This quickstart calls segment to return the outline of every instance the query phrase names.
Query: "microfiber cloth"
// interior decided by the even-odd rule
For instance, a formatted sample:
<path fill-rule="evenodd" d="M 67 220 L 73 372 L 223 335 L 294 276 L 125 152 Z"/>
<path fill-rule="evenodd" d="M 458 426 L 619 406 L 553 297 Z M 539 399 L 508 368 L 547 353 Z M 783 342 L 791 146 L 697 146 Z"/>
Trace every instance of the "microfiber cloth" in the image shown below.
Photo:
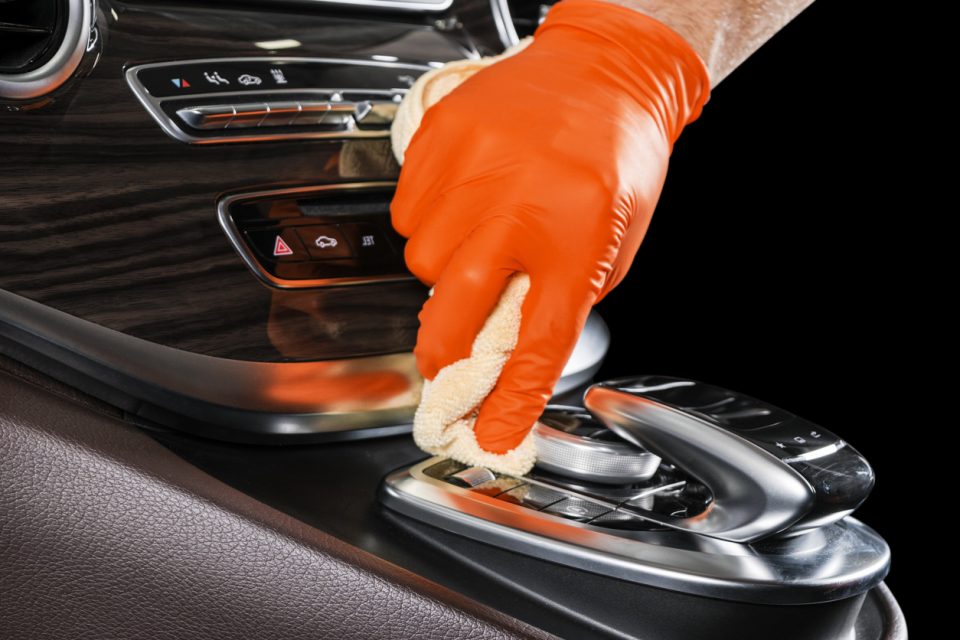
<path fill-rule="evenodd" d="M 515 449 L 499 454 L 484 451 L 478 444 L 473 429 L 479 407 L 494 388 L 502 370 L 517 343 L 521 320 L 521 308 L 530 284 L 528 274 L 516 274 L 508 283 L 499 301 L 474 340 L 470 356 L 442 368 L 432 381 L 425 382 L 420 403 L 415 415 L 413 433 L 416 444 L 426 452 L 509 475 L 522 476 L 532 468 L 536 459 L 536 450 L 531 432 Z M 456 61 L 422 75 L 407 94 L 398 109 L 391 132 L 393 152 L 398 162 L 402 165 L 405 151 L 426 110 L 479 70 L 525 48 L 533 39 L 528 38 L 498 56 Z"/>

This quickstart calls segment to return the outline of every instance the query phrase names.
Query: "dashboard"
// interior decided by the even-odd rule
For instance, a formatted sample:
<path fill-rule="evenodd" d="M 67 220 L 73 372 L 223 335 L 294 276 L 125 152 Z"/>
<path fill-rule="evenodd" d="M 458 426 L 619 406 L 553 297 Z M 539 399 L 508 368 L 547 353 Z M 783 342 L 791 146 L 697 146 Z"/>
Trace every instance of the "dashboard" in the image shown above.
<path fill-rule="evenodd" d="M 367 427 L 369 435 L 406 427 L 421 385 L 411 355 L 426 289 L 402 265 L 403 240 L 389 228 L 389 202 L 399 169 L 389 148 L 389 125 L 398 102 L 417 76 L 450 60 L 495 53 L 505 46 L 502 16 L 489 1 L 449 1 L 209 3 L 102 0 L 18 0 L 0 5 L 5 32 L 0 50 L 0 248 L 0 336 L 3 352 L 149 421 L 241 440 L 267 435 L 303 438 Z M 606 329 L 596 323 L 595 357 L 577 371 L 598 367 Z"/>

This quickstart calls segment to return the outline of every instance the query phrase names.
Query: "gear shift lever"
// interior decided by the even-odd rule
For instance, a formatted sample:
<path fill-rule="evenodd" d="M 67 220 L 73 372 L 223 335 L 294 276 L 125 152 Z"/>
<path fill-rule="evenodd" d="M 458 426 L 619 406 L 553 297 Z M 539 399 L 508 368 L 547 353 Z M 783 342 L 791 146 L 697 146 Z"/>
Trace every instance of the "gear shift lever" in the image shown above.
<path fill-rule="evenodd" d="M 843 518 L 863 502 L 875 483 L 871 467 L 859 453 L 835 435 L 792 414 L 742 394 L 698 382 L 661 376 L 647 376 L 611 381 L 592 386 L 585 394 L 585 404 L 591 413 L 626 440 L 662 456 L 702 482 L 714 496 L 706 511 L 693 518 L 678 518 L 645 512 L 641 515 L 671 527 L 734 542 L 749 542 L 783 532 L 795 533 L 829 524 Z"/>
<path fill-rule="evenodd" d="M 526 556 L 660 589 L 652 601 L 659 607 L 671 590 L 685 594 L 681 610 L 689 613 L 692 596 L 769 605 L 830 606 L 831 626 L 794 633 L 790 637 L 851 638 L 850 624 L 862 600 L 858 597 L 881 582 L 889 567 L 889 548 L 876 532 L 849 515 L 866 497 L 874 484 L 873 471 L 861 455 L 835 435 L 776 407 L 734 392 L 689 380 L 645 375 L 593 385 L 584 396 L 585 408 L 551 405 L 544 413 L 534 431 L 538 449 L 538 471 L 519 478 L 437 457 L 397 470 L 385 479 L 381 496 L 386 506 L 413 519 Z M 759 609 L 752 607 L 742 615 L 751 621 Z"/>

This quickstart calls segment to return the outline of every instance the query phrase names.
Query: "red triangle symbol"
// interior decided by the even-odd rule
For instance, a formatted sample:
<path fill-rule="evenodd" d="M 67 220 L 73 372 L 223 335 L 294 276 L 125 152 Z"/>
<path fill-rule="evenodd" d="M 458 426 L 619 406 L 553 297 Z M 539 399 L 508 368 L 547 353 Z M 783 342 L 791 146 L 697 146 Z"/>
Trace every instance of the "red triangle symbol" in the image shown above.
<path fill-rule="evenodd" d="M 189 82 L 185 79 L 182 79 L 182 87 L 185 88 L 190 88 L 191 86 Z"/>
<path fill-rule="evenodd" d="M 293 254 L 293 251 L 285 241 L 278 235 L 275 241 L 275 245 L 273 253 L 274 256 L 288 256 Z"/>

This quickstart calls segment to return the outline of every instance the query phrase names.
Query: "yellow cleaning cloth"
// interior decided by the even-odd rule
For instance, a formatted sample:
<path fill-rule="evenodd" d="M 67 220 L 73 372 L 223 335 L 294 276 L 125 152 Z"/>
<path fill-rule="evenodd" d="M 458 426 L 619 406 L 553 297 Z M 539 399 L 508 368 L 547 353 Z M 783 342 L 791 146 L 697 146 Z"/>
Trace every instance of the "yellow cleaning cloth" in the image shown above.
<path fill-rule="evenodd" d="M 492 64 L 520 52 L 534 40 L 529 36 L 499 55 L 475 59 L 466 59 L 447 63 L 441 68 L 432 70 L 419 77 L 408 92 L 399 106 L 391 130 L 391 139 L 393 151 L 398 163 L 402 165 L 406 149 L 411 139 L 418 128 L 425 112 L 429 107 L 435 104 L 475 73 Z"/>
<path fill-rule="evenodd" d="M 504 366 L 516 345 L 520 328 L 522 303 L 529 288 L 529 276 L 519 273 L 511 279 L 496 306 L 475 339 L 470 356 L 453 363 L 439 371 L 432 382 L 425 382 L 419 406 L 415 415 L 413 433 L 416 444 L 423 450 L 471 465 L 482 466 L 501 473 L 520 476 L 526 474 L 534 465 L 536 454 L 532 433 L 527 435 L 517 447 L 502 454 L 487 452 L 478 445 L 473 428 L 479 406 L 493 389 Z M 402 164 L 405 151 L 426 110 L 479 70 L 525 48 L 532 39 L 528 38 L 499 56 L 453 62 L 422 75 L 410 90 L 399 107 L 392 128 L 392 147 L 398 162 Z"/>

